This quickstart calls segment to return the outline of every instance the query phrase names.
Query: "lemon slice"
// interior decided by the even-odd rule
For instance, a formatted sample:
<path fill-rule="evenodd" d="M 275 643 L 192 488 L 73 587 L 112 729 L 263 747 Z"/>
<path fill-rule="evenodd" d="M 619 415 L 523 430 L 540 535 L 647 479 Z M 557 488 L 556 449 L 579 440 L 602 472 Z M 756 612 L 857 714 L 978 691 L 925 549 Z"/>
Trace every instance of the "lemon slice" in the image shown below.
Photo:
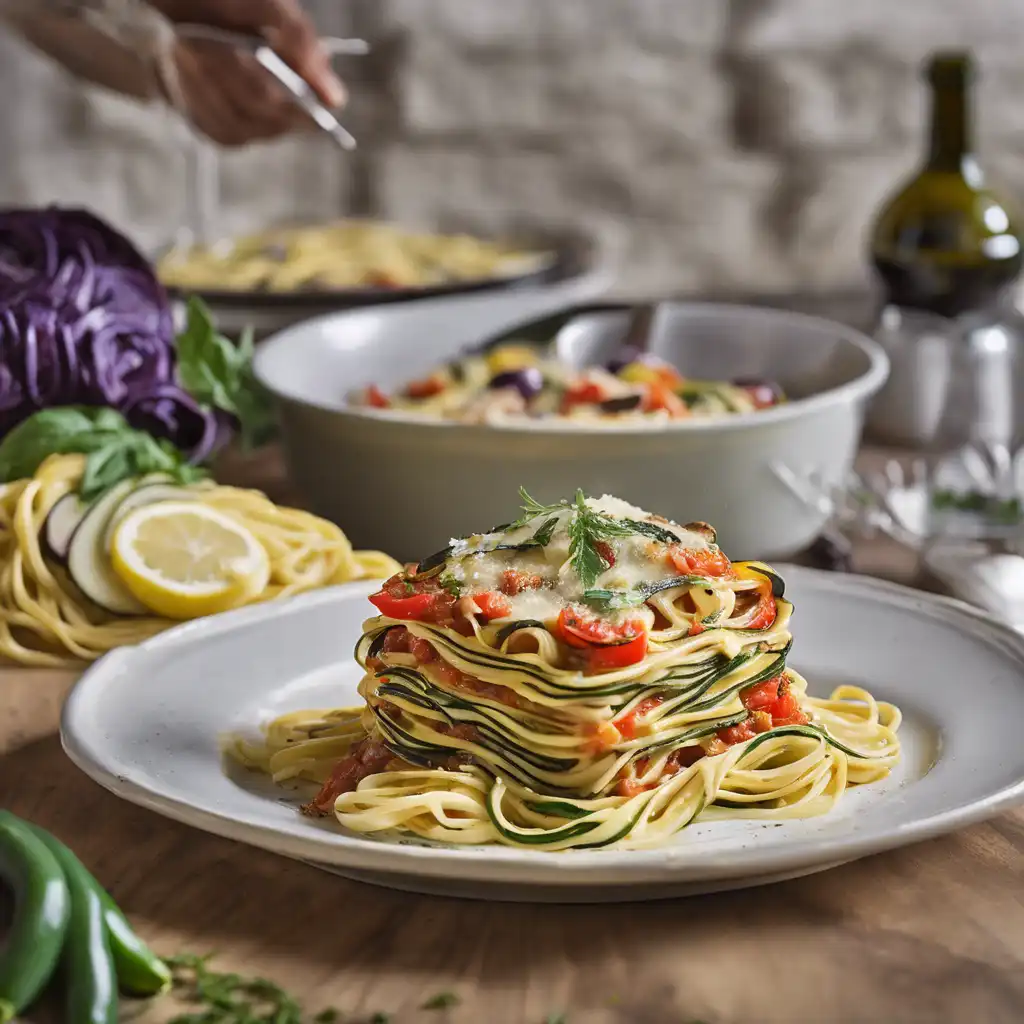
<path fill-rule="evenodd" d="M 164 501 L 142 506 L 129 513 L 116 528 L 111 542 L 111 557 L 114 570 L 135 598 L 154 612 L 169 618 L 185 620 L 226 611 L 251 601 L 265 589 L 270 575 L 269 555 L 256 537 L 233 517 L 197 502 Z"/>

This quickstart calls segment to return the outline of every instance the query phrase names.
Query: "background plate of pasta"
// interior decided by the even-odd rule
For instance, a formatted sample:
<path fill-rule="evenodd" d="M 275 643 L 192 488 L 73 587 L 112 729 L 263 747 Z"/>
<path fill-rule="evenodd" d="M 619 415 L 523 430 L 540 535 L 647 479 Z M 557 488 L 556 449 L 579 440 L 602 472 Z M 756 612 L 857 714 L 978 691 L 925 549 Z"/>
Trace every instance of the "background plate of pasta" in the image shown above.
<path fill-rule="evenodd" d="M 1024 640 L 966 606 L 872 580 L 729 559 L 708 523 L 678 524 L 614 497 L 577 494 L 545 506 L 524 493 L 508 524 L 450 542 L 381 583 L 352 583 L 270 606 L 246 608 L 173 630 L 110 656 L 87 672 L 68 700 L 62 727 L 64 746 L 79 766 L 114 793 L 200 828 L 374 882 L 423 891 L 512 899 L 607 900 L 654 898 L 754 884 L 800 875 L 940 833 L 994 813 L 1024 794 L 1024 755 L 1015 737 L 1024 712 Z"/>

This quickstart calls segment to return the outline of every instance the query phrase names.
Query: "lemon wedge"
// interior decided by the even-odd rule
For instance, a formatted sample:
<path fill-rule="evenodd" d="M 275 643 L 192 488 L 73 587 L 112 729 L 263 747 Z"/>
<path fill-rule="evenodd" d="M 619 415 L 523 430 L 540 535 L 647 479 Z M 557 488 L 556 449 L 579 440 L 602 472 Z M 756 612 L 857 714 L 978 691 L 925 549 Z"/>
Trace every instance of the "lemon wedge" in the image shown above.
<path fill-rule="evenodd" d="M 256 537 L 233 517 L 197 502 L 163 501 L 136 508 L 119 523 L 111 540 L 111 559 L 114 570 L 134 597 L 149 609 L 165 617 L 183 620 L 224 612 L 253 600 L 265 589 L 270 577 L 269 555 Z"/>

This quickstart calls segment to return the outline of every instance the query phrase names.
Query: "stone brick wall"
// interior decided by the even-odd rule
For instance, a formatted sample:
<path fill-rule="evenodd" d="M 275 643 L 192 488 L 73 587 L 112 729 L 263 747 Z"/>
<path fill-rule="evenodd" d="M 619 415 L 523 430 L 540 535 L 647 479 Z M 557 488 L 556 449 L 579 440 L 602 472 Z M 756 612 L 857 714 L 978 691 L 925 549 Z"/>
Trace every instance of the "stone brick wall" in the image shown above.
<path fill-rule="evenodd" d="M 325 32 L 364 34 L 376 43 L 374 56 L 342 65 L 354 97 L 346 120 L 362 143 L 356 158 L 346 158 L 312 136 L 222 157 L 223 230 L 245 230 L 270 220 L 319 217 L 346 211 L 376 214 L 422 223 L 491 229 L 525 220 L 619 227 L 630 243 L 621 288 L 636 291 L 821 291 L 858 288 L 868 279 L 862 255 L 865 229 L 884 194 L 915 164 L 926 114 L 918 63 L 934 47 L 971 46 L 980 62 L 979 131 L 985 162 L 1012 195 L 1024 191 L 1024 4 L 1017 0 L 567 0 L 319 0 L 309 4 Z M 179 131 L 169 116 L 82 87 L 13 39 L 0 40 L 0 83 L 8 100 L 0 111 L 5 153 L 0 165 L 0 201 L 85 201 L 132 231 L 147 245 L 165 239 L 182 215 L 184 162 Z"/>

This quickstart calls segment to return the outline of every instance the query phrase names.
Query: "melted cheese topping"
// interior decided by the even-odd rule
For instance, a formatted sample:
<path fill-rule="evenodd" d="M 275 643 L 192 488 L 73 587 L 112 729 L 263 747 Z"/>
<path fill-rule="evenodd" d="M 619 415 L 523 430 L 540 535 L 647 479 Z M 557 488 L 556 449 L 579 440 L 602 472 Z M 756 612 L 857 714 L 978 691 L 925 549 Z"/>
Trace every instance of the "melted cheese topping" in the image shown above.
<path fill-rule="evenodd" d="M 513 611 L 502 620 L 531 619 L 546 621 L 556 618 L 563 608 L 582 599 L 585 588 L 571 561 L 570 523 L 574 514 L 572 505 L 538 516 L 515 528 L 453 540 L 445 572 L 457 582 L 464 596 L 502 590 L 507 571 L 541 579 L 541 586 L 528 586 L 507 598 Z M 616 563 L 598 575 L 591 589 L 626 591 L 681 575 L 666 557 L 668 544 L 639 532 L 622 537 L 611 537 L 604 541 L 613 551 Z M 689 550 L 718 550 L 709 537 L 710 532 L 664 520 L 616 497 L 606 495 L 596 499 L 586 499 L 587 508 L 613 519 L 652 524 L 674 536 L 679 546 Z M 638 607 L 602 613 L 602 617 L 613 621 L 628 618 L 654 618 L 647 608 Z M 551 518 L 557 521 L 547 543 L 542 546 L 518 547 L 529 543 Z"/>

